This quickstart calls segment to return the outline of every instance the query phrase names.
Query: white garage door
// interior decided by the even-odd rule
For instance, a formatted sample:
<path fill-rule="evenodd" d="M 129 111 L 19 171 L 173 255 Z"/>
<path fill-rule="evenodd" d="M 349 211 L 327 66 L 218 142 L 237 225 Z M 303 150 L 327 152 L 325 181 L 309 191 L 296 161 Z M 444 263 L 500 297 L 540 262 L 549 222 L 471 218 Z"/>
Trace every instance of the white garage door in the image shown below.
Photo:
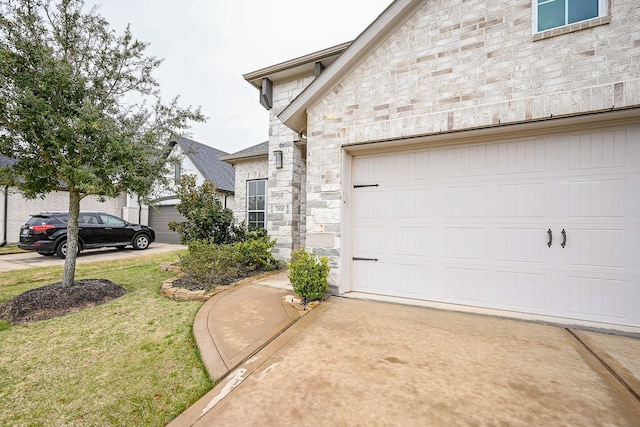
<path fill-rule="evenodd" d="M 514 141 L 426 149 L 419 151 L 354 157 L 352 168 L 353 184 L 351 289 L 355 291 L 522 312 L 619 325 L 640 326 L 640 126 L 580 134 L 548 136 Z"/>

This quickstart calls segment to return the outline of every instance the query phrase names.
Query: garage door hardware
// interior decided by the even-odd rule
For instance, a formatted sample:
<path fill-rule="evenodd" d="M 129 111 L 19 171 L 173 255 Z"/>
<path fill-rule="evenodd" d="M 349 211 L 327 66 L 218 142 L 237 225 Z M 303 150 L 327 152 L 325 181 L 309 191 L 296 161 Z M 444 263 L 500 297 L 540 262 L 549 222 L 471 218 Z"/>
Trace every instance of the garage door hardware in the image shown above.
<path fill-rule="evenodd" d="M 379 187 L 379 184 L 361 184 L 359 185 L 354 185 L 354 189 L 357 188 L 374 187 Z"/>
<path fill-rule="evenodd" d="M 563 238 L 561 245 L 562 248 L 565 248 L 567 241 L 567 234 L 565 230 L 566 229 L 562 229 L 561 234 Z M 552 230 L 549 228 L 547 232 L 549 239 L 547 244 L 549 248 L 550 246 L 551 248 L 553 239 Z"/>
<path fill-rule="evenodd" d="M 369 258 L 357 257 L 353 257 L 352 260 L 355 261 L 373 261 L 377 262 L 379 260 L 376 258 Z"/>

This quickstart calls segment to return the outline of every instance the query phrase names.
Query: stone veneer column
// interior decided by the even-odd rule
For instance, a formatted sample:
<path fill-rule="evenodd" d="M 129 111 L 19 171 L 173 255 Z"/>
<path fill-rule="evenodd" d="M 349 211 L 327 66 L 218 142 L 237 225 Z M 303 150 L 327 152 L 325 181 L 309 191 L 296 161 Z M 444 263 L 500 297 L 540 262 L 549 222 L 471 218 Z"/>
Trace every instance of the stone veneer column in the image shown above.
<path fill-rule="evenodd" d="M 271 237 L 276 239 L 276 245 L 273 251 L 275 257 L 281 260 L 289 261 L 293 250 L 300 248 L 304 239 L 300 237 L 304 230 L 304 218 L 306 170 L 306 164 L 304 156 L 304 148 L 296 143 L 299 139 L 296 133 L 281 123 L 277 116 L 313 79 L 313 75 L 287 82 L 277 83 L 273 87 L 274 104 L 270 114 L 269 157 L 268 167 L 267 229 Z M 274 151 L 281 151 L 283 156 L 283 165 L 282 169 L 276 169 Z"/>

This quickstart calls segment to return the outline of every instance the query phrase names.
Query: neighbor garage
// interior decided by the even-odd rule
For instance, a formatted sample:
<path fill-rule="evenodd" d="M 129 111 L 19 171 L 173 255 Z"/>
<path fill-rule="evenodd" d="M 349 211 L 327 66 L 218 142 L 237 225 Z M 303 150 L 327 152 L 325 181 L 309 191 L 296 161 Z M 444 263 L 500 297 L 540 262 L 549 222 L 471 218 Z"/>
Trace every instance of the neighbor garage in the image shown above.
<path fill-rule="evenodd" d="M 471 142 L 462 138 L 453 142 L 408 147 L 402 152 L 396 142 L 391 152 L 380 149 L 355 151 L 350 161 L 352 205 L 350 209 L 351 261 L 351 291 L 387 295 L 617 325 L 640 326 L 640 125 L 571 132 L 510 138 L 482 138 L 482 142 Z"/>
<path fill-rule="evenodd" d="M 175 208 L 175 205 L 161 205 L 159 206 L 153 206 L 149 208 L 149 226 L 154 229 L 156 236 L 156 242 L 165 243 L 180 244 L 179 235 L 168 228 L 168 223 L 172 221 L 183 221 L 184 219 Z"/>

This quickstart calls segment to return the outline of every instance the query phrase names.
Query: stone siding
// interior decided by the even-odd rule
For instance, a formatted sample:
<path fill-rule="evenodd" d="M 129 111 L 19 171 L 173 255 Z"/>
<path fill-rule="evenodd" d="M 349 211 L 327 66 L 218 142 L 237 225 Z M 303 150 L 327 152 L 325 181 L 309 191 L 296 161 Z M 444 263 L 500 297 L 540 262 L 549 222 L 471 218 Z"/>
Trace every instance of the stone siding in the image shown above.
<path fill-rule="evenodd" d="M 280 122 L 277 116 L 315 78 L 312 74 L 289 81 L 274 82 L 273 91 L 273 107 L 270 112 L 269 159 L 268 204 L 268 232 L 277 242 L 273 252 L 277 258 L 286 261 L 290 259 L 292 251 L 304 245 L 305 216 L 306 196 L 305 192 L 306 172 L 305 147 L 296 143 L 299 139 L 298 135 Z M 283 151 L 283 166 L 280 170 L 275 168 L 275 158 L 274 151 Z"/>
<path fill-rule="evenodd" d="M 227 205 L 233 210 L 235 219 L 239 222 L 246 221 L 247 205 L 247 181 L 262 179 L 268 179 L 268 164 L 265 157 L 247 160 L 239 161 L 234 165 L 235 173 L 235 195 L 233 199 L 233 205 Z M 270 202 L 269 197 L 267 197 L 267 207 Z"/>
<path fill-rule="evenodd" d="M 307 243 L 316 253 L 330 255 L 332 264 L 331 284 L 338 283 L 340 254 L 343 159 L 342 144 L 382 140 L 390 140 L 442 132 L 531 121 L 588 112 L 600 112 L 640 105 L 640 38 L 638 31 L 640 12 L 636 0 L 611 0 L 611 22 L 555 37 L 533 37 L 531 1 L 517 0 L 490 2 L 483 0 L 437 0 L 427 2 L 325 96 L 320 102 L 308 109 L 307 184 Z"/>

